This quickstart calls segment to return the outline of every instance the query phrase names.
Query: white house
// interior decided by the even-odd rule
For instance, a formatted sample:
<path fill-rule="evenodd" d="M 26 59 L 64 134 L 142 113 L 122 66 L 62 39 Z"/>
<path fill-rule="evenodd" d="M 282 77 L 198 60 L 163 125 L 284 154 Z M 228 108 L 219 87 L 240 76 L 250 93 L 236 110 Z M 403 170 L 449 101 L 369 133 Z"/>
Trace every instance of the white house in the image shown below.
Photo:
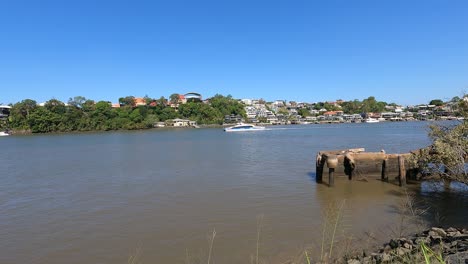
<path fill-rule="evenodd" d="M 168 120 L 166 121 L 168 126 L 181 127 L 193 127 L 197 125 L 197 123 L 196 121 L 192 121 L 187 119 L 171 119 L 173 120 Z"/>

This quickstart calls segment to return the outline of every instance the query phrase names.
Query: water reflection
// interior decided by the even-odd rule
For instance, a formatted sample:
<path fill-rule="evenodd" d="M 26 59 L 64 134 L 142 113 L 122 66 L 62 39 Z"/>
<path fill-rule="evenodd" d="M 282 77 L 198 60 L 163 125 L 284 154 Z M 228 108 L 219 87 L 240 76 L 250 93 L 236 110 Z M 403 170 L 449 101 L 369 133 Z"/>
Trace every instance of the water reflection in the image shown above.
<path fill-rule="evenodd" d="M 468 186 L 465 184 L 453 182 L 448 184 L 441 182 L 423 182 L 416 191 L 417 198 L 421 200 L 424 204 L 428 206 L 429 208 L 425 217 L 430 224 L 439 226 L 448 227 L 453 226 L 468 227 Z"/>

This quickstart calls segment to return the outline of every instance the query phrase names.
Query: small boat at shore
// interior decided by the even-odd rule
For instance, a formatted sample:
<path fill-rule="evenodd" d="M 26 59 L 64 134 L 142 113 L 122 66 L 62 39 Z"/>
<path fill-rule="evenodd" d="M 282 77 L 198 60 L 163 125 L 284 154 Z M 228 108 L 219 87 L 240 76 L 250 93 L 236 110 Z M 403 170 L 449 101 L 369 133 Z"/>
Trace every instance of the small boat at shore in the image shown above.
<path fill-rule="evenodd" d="M 363 122 L 368 123 L 376 123 L 381 122 L 377 119 L 373 118 L 368 118 Z"/>
<path fill-rule="evenodd" d="M 0 136 L 9 136 L 10 134 L 9 133 L 4 131 L 0 131 Z"/>
<path fill-rule="evenodd" d="M 231 127 L 225 128 L 224 129 L 225 132 L 239 132 L 254 131 L 265 130 L 265 127 L 252 125 L 253 124 L 245 124 L 241 123 Z"/>

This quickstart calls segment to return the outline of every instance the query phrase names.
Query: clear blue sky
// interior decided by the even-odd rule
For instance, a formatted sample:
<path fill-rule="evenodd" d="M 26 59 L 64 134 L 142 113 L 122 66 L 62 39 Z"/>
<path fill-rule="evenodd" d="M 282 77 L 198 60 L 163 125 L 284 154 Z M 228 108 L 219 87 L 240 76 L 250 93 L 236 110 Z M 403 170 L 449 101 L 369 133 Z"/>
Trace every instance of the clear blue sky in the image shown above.
<path fill-rule="evenodd" d="M 310 102 L 340 99 L 363 99 L 371 95 L 380 100 L 405 104 L 423 103 L 435 98 L 448 99 L 462 94 L 468 87 L 468 1 L 367 0 L 319 1 L 229 0 L 111 1 L 87 0 L 72 1 L 2 0 L 0 6 L 0 103 L 8 103 L 30 98 L 42 102 L 53 97 L 65 101 L 70 97 L 80 95 L 93 99 L 117 102 L 118 98 L 126 95 L 158 97 L 162 95 L 167 97 L 172 93 L 200 92 L 205 98 L 219 93 L 240 98 L 286 99 Z"/>

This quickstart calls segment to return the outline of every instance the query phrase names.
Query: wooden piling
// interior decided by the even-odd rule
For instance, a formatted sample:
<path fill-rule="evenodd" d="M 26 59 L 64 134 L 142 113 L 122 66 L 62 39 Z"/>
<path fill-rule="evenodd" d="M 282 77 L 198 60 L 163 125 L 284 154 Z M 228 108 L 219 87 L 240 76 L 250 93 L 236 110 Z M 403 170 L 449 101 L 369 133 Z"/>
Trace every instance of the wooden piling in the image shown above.
<path fill-rule="evenodd" d="M 329 169 L 329 187 L 333 187 L 334 185 L 334 180 L 335 168 L 337 168 L 338 164 L 338 159 L 336 155 L 327 155 L 326 162 Z"/>
<path fill-rule="evenodd" d="M 355 161 L 351 153 L 347 153 L 345 156 L 344 161 L 345 170 L 345 174 L 348 174 L 348 179 L 351 180 L 353 179 L 355 173 L 355 169 L 356 165 Z"/>
<path fill-rule="evenodd" d="M 329 187 L 333 187 L 334 185 L 334 175 L 335 169 L 333 168 L 329 168 Z"/>
<path fill-rule="evenodd" d="M 406 184 L 406 173 L 405 164 L 405 160 L 404 156 L 399 155 L 398 157 L 399 173 L 399 186 L 405 186 Z"/>
<path fill-rule="evenodd" d="M 388 164 L 388 159 L 389 158 L 385 157 L 382 162 L 382 169 L 381 176 L 381 180 L 384 181 L 388 182 L 388 167 L 387 162 Z"/>
<path fill-rule="evenodd" d="M 318 183 L 322 183 L 323 176 L 323 172 L 324 162 L 322 160 L 322 155 L 319 153 L 316 158 L 316 182 Z"/>

